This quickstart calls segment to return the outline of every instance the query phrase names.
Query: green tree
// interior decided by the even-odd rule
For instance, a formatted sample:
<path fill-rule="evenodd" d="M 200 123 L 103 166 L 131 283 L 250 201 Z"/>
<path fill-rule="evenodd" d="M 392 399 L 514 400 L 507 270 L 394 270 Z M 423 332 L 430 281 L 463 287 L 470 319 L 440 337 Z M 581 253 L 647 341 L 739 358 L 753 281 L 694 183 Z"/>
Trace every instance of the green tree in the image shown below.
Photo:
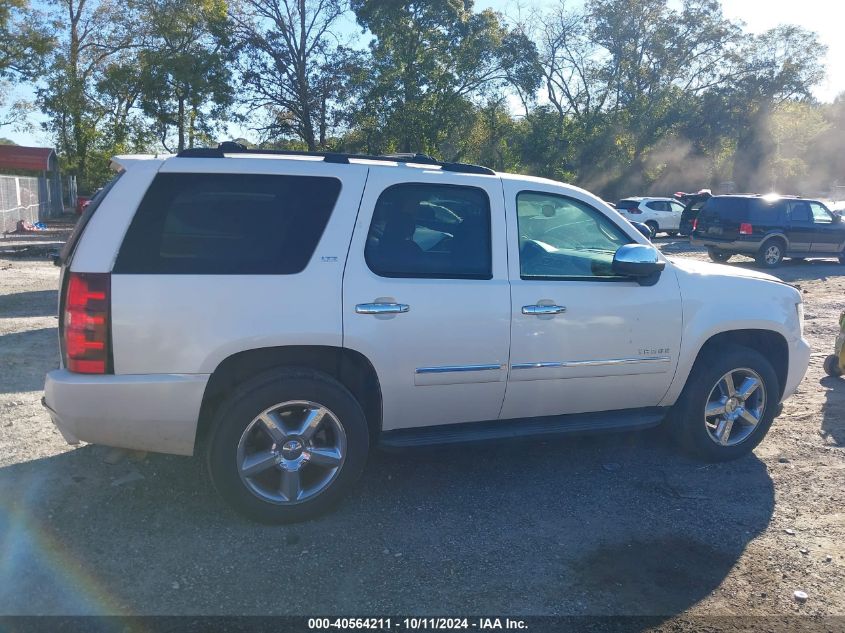
<path fill-rule="evenodd" d="M 520 90 L 523 95 L 532 95 L 539 85 L 536 48 L 525 34 L 504 24 L 500 15 L 490 10 L 474 13 L 471 0 L 433 0 L 424 2 L 411 0 L 353 0 L 352 5 L 359 23 L 376 37 L 371 44 L 372 67 L 364 87 L 357 120 L 366 130 L 369 151 L 397 150 L 442 153 L 449 139 L 466 131 L 477 101 L 493 96 L 510 87 Z"/>
<path fill-rule="evenodd" d="M 99 127 L 108 110 L 103 108 L 97 93 L 98 79 L 110 60 L 136 47 L 138 43 L 132 12 L 125 4 L 110 0 L 51 0 L 49 6 L 52 16 L 56 45 L 47 61 L 47 69 L 42 87 L 38 91 L 38 102 L 47 120 L 42 126 L 53 135 L 65 171 L 77 175 L 80 191 L 87 192 L 100 185 L 104 166 L 99 164 L 92 169 L 89 160 L 90 151 L 102 149 L 102 137 Z"/>
<path fill-rule="evenodd" d="M 213 136 L 216 123 L 221 120 L 233 101 L 233 89 L 230 62 L 233 58 L 226 0 L 136 0 L 136 6 L 142 24 L 146 25 L 142 47 L 138 55 L 139 79 L 139 100 L 141 109 L 152 121 L 159 142 L 169 151 L 178 151 L 194 146 L 199 137 L 206 142 Z"/>
<path fill-rule="evenodd" d="M 240 71 L 251 109 L 261 117 L 260 133 L 267 140 L 294 137 L 312 151 L 326 146 L 328 137 L 341 120 L 340 111 L 344 106 L 352 89 L 351 78 L 357 76 L 360 68 L 360 54 L 338 45 L 336 30 L 338 22 L 348 9 L 345 0 L 243 0 L 232 14 L 236 36 L 240 44 Z"/>

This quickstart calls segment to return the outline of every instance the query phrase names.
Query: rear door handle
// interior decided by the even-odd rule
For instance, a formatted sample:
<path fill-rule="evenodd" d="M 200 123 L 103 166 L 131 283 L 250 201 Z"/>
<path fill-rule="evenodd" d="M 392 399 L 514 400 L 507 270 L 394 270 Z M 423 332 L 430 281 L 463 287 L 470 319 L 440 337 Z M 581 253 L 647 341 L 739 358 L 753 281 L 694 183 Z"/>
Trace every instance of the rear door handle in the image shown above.
<path fill-rule="evenodd" d="M 408 304 L 396 303 L 363 303 L 355 305 L 355 312 L 359 314 L 370 314 L 374 315 L 387 314 L 405 313 L 409 311 L 410 307 Z"/>
<path fill-rule="evenodd" d="M 552 315 L 565 313 L 567 309 L 563 306 L 555 305 L 527 305 L 522 307 L 522 314 L 527 315 Z"/>

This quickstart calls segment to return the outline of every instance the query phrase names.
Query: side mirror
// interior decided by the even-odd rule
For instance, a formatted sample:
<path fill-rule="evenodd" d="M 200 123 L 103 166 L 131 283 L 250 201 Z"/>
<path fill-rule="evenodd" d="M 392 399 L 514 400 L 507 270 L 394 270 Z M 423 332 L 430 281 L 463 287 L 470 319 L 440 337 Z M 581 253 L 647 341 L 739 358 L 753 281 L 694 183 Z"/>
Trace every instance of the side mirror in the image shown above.
<path fill-rule="evenodd" d="M 621 246 L 615 253 L 612 263 L 612 271 L 617 275 L 634 278 L 641 285 L 647 286 L 654 285 L 665 267 L 665 262 L 660 261 L 657 250 L 653 247 L 641 244 L 629 244 Z"/>
<path fill-rule="evenodd" d="M 838 223 L 842 221 L 842 217 L 840 212 L 836 211 L 835 211 L 833 212 L 832 213 L 832 219 L 833 223 Z"/>
<path fill-rule="evenodd" d="M 651 230 L 646 224 L 632 221 L 631 224 L 641 233 L 647 238 L 651 241 Z"/>

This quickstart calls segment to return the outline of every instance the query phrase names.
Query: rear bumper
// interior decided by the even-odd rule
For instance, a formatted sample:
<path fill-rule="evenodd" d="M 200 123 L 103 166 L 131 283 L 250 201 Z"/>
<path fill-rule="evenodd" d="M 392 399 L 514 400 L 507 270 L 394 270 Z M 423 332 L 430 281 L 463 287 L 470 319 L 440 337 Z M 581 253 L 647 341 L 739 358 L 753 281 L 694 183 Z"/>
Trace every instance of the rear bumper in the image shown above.
<path fill-rule="evenodd" d="M 43 402 L 54 423 L 68 442 L 74 444 L 80 441 L 131 449 L 185 455 L 193 454 L 199 412 L 209 375 L 181 374 L 132 375 L 91 375 L 72 373 L 62 368 L 47 373 Z"/>
<path fill-rule="evenodd" d="M 803 337 L 789 343 L 789 362 L 787 376 L 781 401 L 785 400 L 793 394 L 805 376 L 809 363 L 811 352 L 811 347 Z"/>
<path fill-rule="evenodd" d="M 690 245 L 698 247 L 707 247 L 719 249 L 727 252 L 755 254 L 758 250 L 763 242 L 759 240 L 721 240 L 703 237 L 694 233 L 690 237 Z"/>

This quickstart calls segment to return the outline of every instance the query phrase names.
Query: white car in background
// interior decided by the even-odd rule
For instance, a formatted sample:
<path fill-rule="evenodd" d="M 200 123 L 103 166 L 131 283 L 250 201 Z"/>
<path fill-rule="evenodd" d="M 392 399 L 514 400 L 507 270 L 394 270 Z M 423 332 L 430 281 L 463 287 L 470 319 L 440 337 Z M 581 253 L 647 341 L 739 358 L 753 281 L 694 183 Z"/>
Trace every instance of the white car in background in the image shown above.
<path fill-rule="evenodd" d="M 618 201 L 615 206 L 621 215 L 630 221 L 645 224 L 650 228 L 652 233 L 651 238 L 655 237 L 657 233 L 664 232 L 671 236 L 677 235 L 680 227 L 681 214 L 684 207 L 674 199 L 662 197 L 630 197 Z"/>

